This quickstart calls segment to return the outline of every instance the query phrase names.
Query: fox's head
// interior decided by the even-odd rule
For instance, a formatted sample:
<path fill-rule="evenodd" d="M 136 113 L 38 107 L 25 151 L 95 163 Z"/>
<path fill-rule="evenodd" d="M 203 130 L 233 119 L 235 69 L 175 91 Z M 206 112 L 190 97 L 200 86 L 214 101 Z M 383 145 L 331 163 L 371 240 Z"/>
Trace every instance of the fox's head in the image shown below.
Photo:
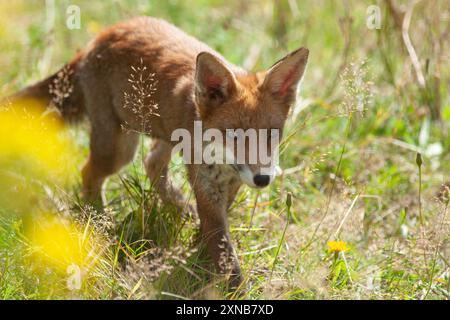
<path fill-rule="evenodd" d="M 252 187 L 262 188 L 270 184 L 275 176 L 275 161 L 271 161 L 269 165 L 258 157 L 256 161 L 250 159 L 255 150 L 259 152 L 264 145 L 269 157 L 274 158 L 287 116 L 291 107 L 295 102 L 297 91 L 307 64 L 309 50 L 301 47 L 277 62 L 266 71 L 249 74 L 243 71 L 234 69 L 218 57 L 208 52 L 203 52 L 198 55 L 197 59 L 195 79 L 195 102 L 203 124 L 203 129 L 214 128 L 222 132 L 224 137 L 235 139 L 236 143 L 231 146 L 224 143 L 224 148 L 233 159 L 231 166 L 238 172 L 242 181 Z M 244 134 L 250 129 L 257 133 L 257 142 L 250 139 L 250 135 Z"/>

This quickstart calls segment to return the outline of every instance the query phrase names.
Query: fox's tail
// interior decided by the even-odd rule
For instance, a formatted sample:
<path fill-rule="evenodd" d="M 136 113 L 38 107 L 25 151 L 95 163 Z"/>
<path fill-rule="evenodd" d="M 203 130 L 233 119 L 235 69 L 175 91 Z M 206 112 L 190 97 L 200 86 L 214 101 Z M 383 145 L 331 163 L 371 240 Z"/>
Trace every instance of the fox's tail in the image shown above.
<path fill-rule="evenodd" d="M 83 58 L 83 54 L 80 53 L 60 70 L 44 80 L 25 88 L 6 100 L 14 105 L 16 102 L 32 100 L 46 106 L 56 108 L 66 122 L 76 122 L 80 120 L 85 113 L 84 96 L 79 80 L 78 73 L 79 65 Z"/>

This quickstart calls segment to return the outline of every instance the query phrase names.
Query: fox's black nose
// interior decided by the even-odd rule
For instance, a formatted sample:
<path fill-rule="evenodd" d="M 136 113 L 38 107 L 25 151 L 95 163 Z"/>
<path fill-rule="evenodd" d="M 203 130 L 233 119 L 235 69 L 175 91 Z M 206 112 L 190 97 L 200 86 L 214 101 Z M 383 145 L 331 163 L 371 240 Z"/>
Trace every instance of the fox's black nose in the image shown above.
<path fill-rule="evenodd" d="M 253 180 L 254 180 L 255 185 L 259 187 L 264 187 L 268 185 L 270 181 L 270 176 L 268 175 L 261 175 L 257 174 L 259 175 L 255 175 Z"/>

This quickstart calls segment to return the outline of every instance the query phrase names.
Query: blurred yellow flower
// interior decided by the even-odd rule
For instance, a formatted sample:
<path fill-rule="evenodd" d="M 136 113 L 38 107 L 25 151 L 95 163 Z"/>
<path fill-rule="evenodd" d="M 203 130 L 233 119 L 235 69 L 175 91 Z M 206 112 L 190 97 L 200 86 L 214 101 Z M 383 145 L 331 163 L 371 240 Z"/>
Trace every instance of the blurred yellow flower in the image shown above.
<path fill-rule="evenodd" d="M 36 100 L 24 100 L 9 106 L 0 107 L 0 206 L 9 211 L 27 211 L 36 194 L 37 188 L 40 182 L 49 182 L 60 185 L 69 182 L 75 177 L 76 169 L 77 152 L 70 140 L 59 117 L 54 113 L 48 112 L 47 108 Z"/>
<path fill-rule="evenodd" d="M 341 241 L 329 241 L 327 242 L 328 250 L 331 253 L 336 253 L 348 251 L 349 249 L 345 241 L 339 240 Z"/>
<path fill-rule="evenodd" d="M 67 219 L 64 219 L 58 216 L 49 214 L 41 214 L 34 218 L 33 221 L 25 234 L 30 243 L 30 247 L 32 250 L 32 257 L 38 260 L 40 266 L 50 266 L 64 273 L 67 272 L 69 266 L 75 265 L 80 268 L 86 268 L 94 264 L 99 250 L 95 250 L 95 243 L 92 230 L 87 226 L 83 231 L 75 224 Z"/>
<path fill-rule="evenodd" d="M 5 109 L 0 112 L 0 164 L 5 168 L 5 162 L 9 161 L 12 164 L 16 164 L 19 160 L 25 162 L 34 169 L 41 169 L 47 172 L 59 171 L 65 168 L 66 158 L 71 151 L 67 140 L 60 135 L 63 128 L 61 121 L 57 117 L 49 115 L 43 116 L 45 109 L 40 106 L 38 102 L 30 100 L 21 102 L 19 105 L 14 105 Z"/>
<path fill-rule="evenodd" d="M 96 35 L 97 34 L 102 30 L 102 26 L 96 21 L 92 20 L 88 22 L 87 27 L 88 32 L 92 35 Z"/>

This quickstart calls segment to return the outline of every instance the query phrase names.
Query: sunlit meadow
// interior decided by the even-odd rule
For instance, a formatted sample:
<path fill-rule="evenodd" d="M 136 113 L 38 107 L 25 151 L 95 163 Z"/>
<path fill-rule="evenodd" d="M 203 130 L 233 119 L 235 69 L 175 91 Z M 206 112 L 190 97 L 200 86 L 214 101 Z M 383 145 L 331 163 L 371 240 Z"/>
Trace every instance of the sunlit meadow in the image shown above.
<path fill-rule="evenodd" d="M 450 146 L 450 77 L 450 3 L 444 0 L 428 1 L 239 1 L 150 1 L 128 0 L 106 1 L 49 1 L 0 1 L 0 96 L 5 97 L 57 70 L 105 26 L 138 15 L 150 15 L 165 18 L 215 48 L 232 62 L 251 70 L 268 68 L 290 50 L 306 45 L 311 51 L 309 65 L 297 105 L 292 111 L 284 138 L 280 160 L 283 171 L 270 188 L 258 191 L 243 187 L 229 213 L 231 230 L 245 277 L 246 293 L 227 298 L 268 299 L 448 299 L 450 294 L 449 242 Z M 133 163 L 109 181 L 106 187 L 107 207 L 100 212 L 84 203 L 81 197 L 79 172 L 88 154 L 88 123 L 70 127 L 60 121 L 57 113 L 34 101 L 23 101 L 19 104 L 3 103 L 0 110 L 0 299 L 176 299 L 225 298 L 224 284 L 214 271 L 198 235 L 198 220 L 194 217 L 179 215 L 175 209 L 161 204 L 144 172 L 142 158 L 148 148 L 147 138 L 141 138 L 140 151 Z M 171 170 L 177 183 L 190 195 L 180 157 L 172 160 Z M 74 4 L 81 8 L 80 28 L 68 28 L 67 7 Z M 373 19 L 372 5 L 379 9 L 380 20 Z"/>

